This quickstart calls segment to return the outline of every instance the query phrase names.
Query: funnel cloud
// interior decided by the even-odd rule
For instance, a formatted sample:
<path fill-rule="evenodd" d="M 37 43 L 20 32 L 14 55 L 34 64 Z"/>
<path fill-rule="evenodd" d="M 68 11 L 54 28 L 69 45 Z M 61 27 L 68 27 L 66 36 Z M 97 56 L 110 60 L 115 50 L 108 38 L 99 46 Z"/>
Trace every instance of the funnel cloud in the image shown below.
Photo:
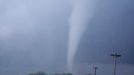
<path fill-rule="evenodd" d="M 97 74 L 102 75 L 112 75 L 113 69 L 113 58 L 109 55 L 115 51 L 123 56 L 118 59 L 118 75 L 132 75 L 134 71 L 134 39 L 134 0 L 0 0 L 0 75 L 27 75 L 30 73 L 34 73 L 40 71 L 42 71 L 48 74 L 60 74 L 68 72 L 74 73 L 74 75 L 81 75 L 94 74 L 93 66 L 98 66 Z"/>
<path fill-rule="evenodd" d="M 70 26 L 69 33 L 69 37 L 68 52 L 68 57 L 67 55 L 68 59 L 67 57 L 68 63 L 68 67 L 70 72 L 72 72 L 74 57 L 75 59 L 75 55 L 77 51 L 79 44 L 80 41 L 82 36 L 84 33 L 86 29 L 87 25 L 89 25 L 91 20 L 94 15 L 95 11 L 95 1 L 93 0 L 74 0 L 72 4 L 72 9 L 73 7 L 72 12 L 69 20 Z M 88 6 L 88 10 L 87 8 Z"/>

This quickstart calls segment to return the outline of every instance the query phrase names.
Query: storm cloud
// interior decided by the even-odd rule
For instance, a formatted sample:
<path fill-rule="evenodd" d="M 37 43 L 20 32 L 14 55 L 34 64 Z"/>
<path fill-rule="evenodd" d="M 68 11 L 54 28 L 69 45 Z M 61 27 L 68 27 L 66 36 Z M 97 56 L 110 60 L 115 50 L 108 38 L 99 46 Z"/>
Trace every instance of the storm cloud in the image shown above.
<path fill-rule="evenodd" d="M 73 13 L 73 6 L 69 0 L 13 0 L 0 0 L 0 75 L 7 75 L 12 74 L 16 75 L 20 74 L 24 75 L 31 72 L 44 71 L 48 73 L 62 73 L 68 71 L 67 58 L 68 50 L 70 25 L 69 21 L 72 13 Z M 93 73 L 92 68 L 95 65 L 99 66 L 98 72 L 101 75 L 107 74 L 112 75 L 112 66 L 113 60 L 110 54 L 114 52 L 117 52 L 123 56 L 118 60 L 119 66 L 118 73 L 123 75 L 127 74 L 131 75 L 134 69 L 133 66 L 134 62 L 133 58 L 134 54 L 133 48 L 134 42 L 134 25 L 133 27 L 134 21 L 134 7 L 133 5 L 134 1 L 130 0 L 120 0 L 116 1 L 106 0 L 95 0 L 97 2 L 93 18 L 91 19 L 86 18 L 86 30 L 82 34 L 81 38 L 79 42 L 77 50 L 73 58 L 74 59 L 74 63 L 73 67 L 74 71 L 78 74 L 84 74 L 89 72 Z M 82 5 L 83 8 L 84 6 L 84 10 L 91 8 L 88 6 L 89 0 L 79 0 L 80 2 L 76 1 L 76 5 L 78 3 L 87 2 L 87 7 Z M 88 17 L 90 15 L 88 11 L 84 11 Z M 76 12 L 80 17 L 84 14 L 79 14 Z M 124 70 L 121 74 L 120 70 Z M 78 10 L 80 7 L 78 4 Z"/>

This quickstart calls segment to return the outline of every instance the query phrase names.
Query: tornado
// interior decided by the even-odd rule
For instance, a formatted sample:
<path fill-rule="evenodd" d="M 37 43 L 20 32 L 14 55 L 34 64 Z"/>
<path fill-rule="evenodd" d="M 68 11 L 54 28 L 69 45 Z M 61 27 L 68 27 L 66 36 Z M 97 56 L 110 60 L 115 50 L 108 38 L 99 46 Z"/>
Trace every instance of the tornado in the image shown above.
<path fill-rule="evenodd" d="M 95 12 L 95 6 L 96 2 L 93 0 L 73 0 L 71 4 L 72 4 L 72 9 L 73 7 L 69 20 L 70 27 L 69 25 L 70 29 L 69 30 L 69 35 L 68 50 L 67 62 L 68 66 L 68 71 L 72 73 L 73 71 L 73 65 L 75 56 L 78 49 L 79 44 L 84 33 L 86 29 L 87 25 L 89 25 L 93 16 Z"/>

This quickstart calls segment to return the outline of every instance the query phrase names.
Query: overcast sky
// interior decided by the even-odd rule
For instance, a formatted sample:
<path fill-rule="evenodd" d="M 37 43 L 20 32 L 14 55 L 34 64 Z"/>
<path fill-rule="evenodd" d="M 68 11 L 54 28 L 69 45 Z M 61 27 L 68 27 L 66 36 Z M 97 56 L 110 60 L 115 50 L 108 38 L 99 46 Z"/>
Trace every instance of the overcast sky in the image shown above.
<path fill-rule="evenodd" d="M 48 73 L 56 73 L 54 72 L 60 73 L 67 71 L 67 66 L 68 36 L 70 27 L 69 26 L 69 19 L 73 10 L 72 4 L 70 0 L 0 0 L 0 74 L 3 75 L 12 75 L 12 74 L 16 75 L 20 74 L 24 75 L 27 73 L 40 71 L 44 71 Z M 112 75 L 112 66 L 113 60 L 110 54 L 116 51 L 123 56 L 118 60 L 119 66 L 119 75 L 132 75 L 134 72 L 134 58 L 133 60 L 134 54 L 134 26 L 134 9 L 133 0 L 120 0 L 116 1 L 106 0 L 98 0 L 93 18 L 89 22 L 79 44 L 77 54 L 76 52 L 75 60 L 74 71 L 80 74 L 85 74 L 89 72 L 93 73 L 92 67 L 95 65 L 99 66 L 98 72 L 102 75 Z M 79 1 L 73 0 L 77 3 L 86 2 L 88 6 L 88 0 L 77 0 Z M 85 10 L 90 8 L 85 6 Z"/>

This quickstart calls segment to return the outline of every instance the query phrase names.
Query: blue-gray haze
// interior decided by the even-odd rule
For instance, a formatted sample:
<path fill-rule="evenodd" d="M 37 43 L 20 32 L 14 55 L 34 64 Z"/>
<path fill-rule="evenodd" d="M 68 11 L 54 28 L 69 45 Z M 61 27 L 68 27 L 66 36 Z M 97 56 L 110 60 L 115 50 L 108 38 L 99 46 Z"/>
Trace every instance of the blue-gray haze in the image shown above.
<path fill-rule="evenodd" d="M 68 39 L 69 29 L 70 29 L 68 20 L 69 20 L 71 14 L 73 9 L 71 5 L 71 0 L 0 0 L 0 75 L 24 75 L 28 73 L 40 71 L 44 71 L 48 73 L 60 73 L 67 72 L 67 61 L 68 43 Z M 80 41 L 76 55 L 75 54 L 74 67 L 75 71 L 81 74 L 87 74 L 89 71 L 92 75 L 94 73 L 93 66 L 96 65 L 99 67 L 98 72 L 99 75 L 112 75 L 113 65 L 113 58 L 109 55 L 115 51 L 123 55 L 118 61 L 119 65 L 118 66 L 118 75 L 133 75 L 134 71 L 134 45 L 134 9 L 133 0 L 98 0 L 95 11 L 94 16 L 90 21 Z M 76 0 L 74 2 L 78 3 Z M 89 8 L 87 5 L 87 10 Z M 88 0 L 86 0 L 88 4 Z"/>

